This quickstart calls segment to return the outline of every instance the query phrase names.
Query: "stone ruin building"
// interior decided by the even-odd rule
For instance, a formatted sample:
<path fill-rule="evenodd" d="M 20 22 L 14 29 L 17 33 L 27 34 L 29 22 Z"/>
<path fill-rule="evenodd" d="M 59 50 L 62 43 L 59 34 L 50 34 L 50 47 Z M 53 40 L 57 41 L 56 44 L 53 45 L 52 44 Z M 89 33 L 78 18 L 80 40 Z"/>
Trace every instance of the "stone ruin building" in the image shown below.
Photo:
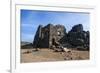
<path fill-rule="evenodd" d="M 42 25 L 39 25 L 34 38 L 33 43 L 33 47 L 38 48 L 51 48 L 53 45 L 58 46 L 68 47 L 75 48 L 73 47 L 77 48 L 75 47 L 79 48 L 83 48 L 81 49 L 85 48 L 85 49 L 89 50 L 89 31 L 84 31 L 83 28 L 82 24 L 80 24 L 73 26 L 71 30 L 70 30 L 67 34 L 66 29 L 63 25 L 58 24 L 58 25 L 49 24 L 43 27 Z"/>
<path fill-rule="evenodd" d="M 55 41 L 56 42 L 58 43 L 66 34 L 66 30 L 64 26 L 62 25 L 55 25 L 55 26 L 51 24 L 46 25 L 48 26 L 42 27 L 40 24 L 39 26 L 36 33 L 33 44 L 35 48 L 36 47 L 40 47 L 49 48 L 53 45 L 54 45 Z"/>

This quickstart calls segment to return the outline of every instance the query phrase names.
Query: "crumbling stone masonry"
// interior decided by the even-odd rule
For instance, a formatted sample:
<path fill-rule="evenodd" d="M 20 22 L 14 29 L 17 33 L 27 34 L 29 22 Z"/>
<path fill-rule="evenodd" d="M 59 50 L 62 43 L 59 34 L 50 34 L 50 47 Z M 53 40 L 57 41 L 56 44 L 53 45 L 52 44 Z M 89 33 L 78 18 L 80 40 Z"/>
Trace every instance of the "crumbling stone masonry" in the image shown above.
<path fill-rule="evenodd" d="M 62 38 L 66 35 L 66 30 L 64 26 L 62 25 L 55 25 L 55 26 L 51 24 L 48 24 L 48 25 L 44 27 L 41 25 L 40 24 L 37 30 L 36 35 L 35 35 L 33 43 L 34 47 L 39 47 L 42 48 L 40 47 L 46 48 L 50 48 L 53 44 L 54 46 L 55 41 L 59 43 L 59 42 L 61 39 Z"/>
<path fill-rule="evenodd" d="M 38 48 L 49 48 L 54 45 L 57 46 L 55 45 L 60 45 L 64 47 L 66 46 L 66 47 L 70 46 L 75 47 L 79 47 L 88 48 L 89 50 L 89 31 L 84 31 L 83 28 L 82 24 L 80 24 L 73 26 L 71 30 L 67 33 L 66 32 L 66 28 L 62 25 L 58 24 L 58 25 L 49 24 L 43 27 L 42 24 L 41 26 L 40 24 L 35 35 L 33 42 L 33 47 Z"/>

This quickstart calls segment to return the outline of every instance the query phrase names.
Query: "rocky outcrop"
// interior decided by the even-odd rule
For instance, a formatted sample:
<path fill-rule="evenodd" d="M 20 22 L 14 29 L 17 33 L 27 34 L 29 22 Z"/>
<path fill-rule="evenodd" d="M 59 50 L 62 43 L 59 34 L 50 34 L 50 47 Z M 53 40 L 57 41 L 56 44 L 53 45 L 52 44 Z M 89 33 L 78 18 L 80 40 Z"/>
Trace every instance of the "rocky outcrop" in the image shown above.
<path fill-rule="evenodd" d="M 82 24 L 78 24 L 78 25 L 73 26 L 70 32 L 82 32 L 83 31 L 83 27 Z"/>
<path fill-rule="evenodd" d="M 82 24 L 78 24 L 78 25 L 73 26 L 71 30 L 72 31 L 69 31 L 68 35 L 67 39 L 68 37 L 68 43 L 70 43 L 73 47 L 77 47 L 79 49 L 84 50 L 88 50 L 89 48 L 89 31 L 84 31 L 83 28 Z"/>
<path fill-rule="evenodd" d="M 70 48 L 68 47 L 76 48 L 82 50 L 89 50 L 89 31 L 84 31 L 83 29 L 83 25 L 82 24 L 78 24 L 72 27 L 72 28 L 67 34 L 66 32 L 66 28 L 62 25 L 57 25 L 49 24 L 45 26 L 44 27 L 40 25 L 39 26 L 37 30 L 36 35 L 35 35 L 33 43 L 33 47 L 40 48 L 49 48 L 53 46 L 57 47 L 61 46 L 66 47 Z"/>

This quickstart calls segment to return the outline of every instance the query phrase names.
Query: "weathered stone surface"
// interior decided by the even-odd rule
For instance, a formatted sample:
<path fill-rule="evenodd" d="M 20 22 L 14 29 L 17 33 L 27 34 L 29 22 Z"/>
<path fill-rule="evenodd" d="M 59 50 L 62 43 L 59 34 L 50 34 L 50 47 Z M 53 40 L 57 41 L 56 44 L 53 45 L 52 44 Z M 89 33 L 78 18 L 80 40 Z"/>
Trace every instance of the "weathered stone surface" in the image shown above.
<path fill-rule="evenodd" d="M 62 25 L 55 25 L 55 26 L 51 24 L 47 24 L 49 25 L 42 27 L 43 26 L 39 26 L 34 39 L 33 44 L 34 47 L 47 48 L 49 48 L 53 45 L 59 45 L 60 42 L 59 42 L 61 38 L 65 36 L 66 32 L 66 30 L 64 26 Z"/>
<path fill-rule="evenodd" d="M 71 30 L 71 32 L 82 32 L 83 31 L 83 27 L 82 24 L 78 24 L 78 25 L 73 26 Z"/>
<path fill-rule="evenodd" d="M 72 31 L 69 31 L 68 36 L 68 41 L 72 46 L 80 48 L 79 47 L 81 48 L 79 49 L 89 49 L 89 31 L 85 31 L 83 30 L 83 26 L 80 24 L 76 25 L 70 30 Z"/>
<path fill-rule="evenodd" d="M 33 47 L 37 47 L 35 48 L 40 47 L 41 47 L 41 41 L 42 43 L 41 38 L 41 34 L 42 30 L 41 32 L 42 28 L 42 25 L 39 25 L 36 33 L 34 39 L 33 43 Z"/>
<path fill-rule="evenodd" d="M 54 47 L 59 49 L 59 47 L 72 47 L 80 49 L 84 49 L 87 50 L 88 49 L 89 51 L 89 31 L 84 31 L 83 28 L 82 24 L 80 24 L 73 26 L 71 30 L 67 33 L 66 32 L 66 28 L 62 25 L 58 25 L 60 24 L 57 25 L 49 24 L 43 27 L 42 24 L 41 26 L 40 24 L 37 30 L 36 34 L 34 38 L 33 45 L 33 47 L 40 48 L 49 48 L 54 46 L 56 46 Z"/>

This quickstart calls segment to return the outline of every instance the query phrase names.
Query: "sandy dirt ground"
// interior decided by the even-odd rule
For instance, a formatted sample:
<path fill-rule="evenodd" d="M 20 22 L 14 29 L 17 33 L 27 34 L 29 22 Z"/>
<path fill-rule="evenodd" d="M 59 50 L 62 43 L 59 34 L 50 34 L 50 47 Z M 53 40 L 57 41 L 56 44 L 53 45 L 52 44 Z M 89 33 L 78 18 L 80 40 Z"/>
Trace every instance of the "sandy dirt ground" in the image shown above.
<path fill-rule="evenodd" d="M 21 49 L 21 63 L 26 63 L 37 62 L 41 62 L 54 61 L 64 61 L 71 60 L 69 61 L 74 60 L 89 60 L 89 51 L 84 51 L 74 50 L 70 50 L 70 52 L 55 52 L 55 51 L 50 49 L 44 48 L 45 49 L 41 49 L 38 51 L 34 51 L 34 49 Z"/>

